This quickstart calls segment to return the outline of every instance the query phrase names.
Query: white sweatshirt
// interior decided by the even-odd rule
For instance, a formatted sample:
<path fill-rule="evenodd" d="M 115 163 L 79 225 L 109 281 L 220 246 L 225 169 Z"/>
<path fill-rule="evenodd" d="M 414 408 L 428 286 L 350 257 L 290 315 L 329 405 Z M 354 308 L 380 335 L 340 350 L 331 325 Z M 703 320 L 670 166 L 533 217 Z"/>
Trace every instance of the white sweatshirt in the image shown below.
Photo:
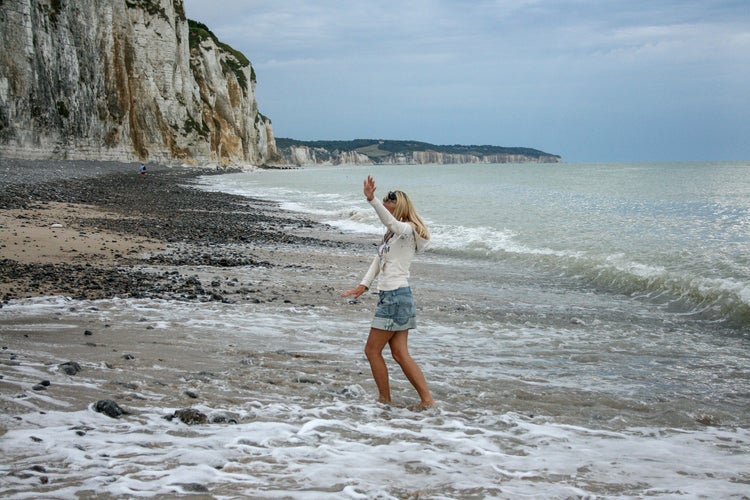
<path fill-rule="evenodd" d="M 374 197 L 369 202 L 375 210 L 381 221 L 393 235 L 388 242 L 381 243 L 378 249 L 378 254 L 374 258 L 366 274 L 360 283 L 369 289 L 374 279 L 378 276 L 378 290 L 387 291 L 409 286 L 408 279 L 410 275 L 409 268 L 415 252 L 425 247 L 427 240 L 417 236 L 411 223 L 398 221 L 384 206 L 378 198 Z"/>

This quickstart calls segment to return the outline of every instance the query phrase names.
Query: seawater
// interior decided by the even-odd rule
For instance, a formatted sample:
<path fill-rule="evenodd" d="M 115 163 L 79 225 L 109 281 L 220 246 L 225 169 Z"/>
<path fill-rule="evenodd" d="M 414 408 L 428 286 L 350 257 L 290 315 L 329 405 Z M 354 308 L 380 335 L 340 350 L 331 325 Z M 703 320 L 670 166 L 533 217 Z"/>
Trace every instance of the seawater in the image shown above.
<path fill-rule="evenodd" d="M 362 181 L 369 173 L 375 177 L 380 197 L 394 188 L 408 192 L 431 228 L 432 245 L 414 261 L 411 283 L 418 303 L 418 329 L 410 334 L 410 350 L 423 368 L 439 407 L 420 414 L 404 408 L 416 395 L 390 360 L 395 407 L 379 406 L 362 352 L 372 311 L 367 304 L 315 307 L 273 303 L 257 304 L 190 303 L 112 299 L 83 304 L 63 298 L 32 299 L 4 305 L 0 325 L 2 338 L 41 331 L 80 340 L 80 325 L 111 324 L 124 331 L 142 332 L 145 350 L 171 349 L 202 352 L 192 370 L 211 369 L 195 407 L 206 413 L 231 413 L 239 424 L 189 427 L 165 421 L 163 380 L 185 380 L 178 364 L 145 361 L 136 381 L 143 410 L 116 422 L 90 410 L 35 411 L 32 398 L 22 426 L 0 437 L 0 451 L 16 465 L 1 464 L 0 495 L 16 499 L 39 496 L 10 471 L 45 463 L 50 481 L 42 496 L 166 496 L 201 493 L 200 484 L 215 498 L 746 498 L 750 480 L 750 337 L 748 327 L 750 164 L 692 164 L 343 166 L 261 171 L 204 177 L 200 187 L 278 201 L 282 208 L 320 220 L 351 241 L 377 240 L 382 229 L 362 194 Z M 4 382 L 11 384 L 24 373 L 43 379 L 50 367 L 23 363 L 4 367 Z M 244 269 L 256 283 L 283 278 L 272 269 Z M 342 292 L 355 284 L 365 268 L 340 271 Z M 370 244 L 330 252 L 374 252 Z M 71 431 L 83 424 L 89 431 L 82 437 Z M 86 383 L 85 371 L 70 383 Z"/>
<path fill-rule="evenodd" d="M 280 201 L 284 208 L 316 215 L 320 220 L 344 231 L 374 233 L 381 231 L 371 208 L 362 202 L 361 184 L 365 174 L 375 175 L 380 197 L 396 188 L 408 193 L 429 225 L 433 236 L 429 253 L 436 258 L 452 256 L 485 269 L 498 266 L 525 269 L 529 281 L 540 280 L 579 291 L 584 289 L 618 298 L 623 295 L 661 309 L 664 321 L 680 318 L 705 324 L 722 324 L 746 335 L 750 327 L 750 163 L 659 163 L 655 164 L 601 164 L 445 165 L 354 167 L 320 167 L 278 171 L 267 170 L 204 179 L 215 189 Z"/>

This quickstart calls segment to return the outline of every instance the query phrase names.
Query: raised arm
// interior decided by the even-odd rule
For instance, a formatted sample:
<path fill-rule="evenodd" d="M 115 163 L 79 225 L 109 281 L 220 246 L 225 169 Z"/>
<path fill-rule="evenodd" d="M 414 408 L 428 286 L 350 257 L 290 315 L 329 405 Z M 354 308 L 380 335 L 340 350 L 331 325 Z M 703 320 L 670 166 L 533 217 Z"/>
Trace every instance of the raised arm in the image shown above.
<path fill-rule="evenodd" d="M 402 235 L 411 234 L 413 228 L 411 224 L 404 222 L 398 221 L 382 203 L 379 199 L 375 197 L 376 186 L 373 176 L 368 176 L 364 181 L 364 185 L 363 192 L 368 202 L 372 205 L 381 221 L 385 225 L 387 229 L 393 233 Z"/>
<path fill-rule="evenodd" d="M 387 209 L 378 198 L 374 198 L 368 202 L 375 210 L 382 223 L 385 225 L 388 230 L 397 235 L 407 235 L 412 233 L 413 227 L 410 223 L 398 221 Z"/>

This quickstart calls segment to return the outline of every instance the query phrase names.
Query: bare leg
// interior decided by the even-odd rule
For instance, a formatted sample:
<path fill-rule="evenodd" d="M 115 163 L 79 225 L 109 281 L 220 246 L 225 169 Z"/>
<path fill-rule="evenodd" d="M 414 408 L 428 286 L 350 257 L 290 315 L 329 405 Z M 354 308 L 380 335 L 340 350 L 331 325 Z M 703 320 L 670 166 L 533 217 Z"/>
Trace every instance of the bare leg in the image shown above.
<path fill-rule="evenodd" d="M 391 403 L 391 398 L 388 371 L 382 352 L 385 346 L 393 336 L 394 332 L 371 328 L 370 333 L 365 348 L 365 353 L 370 365 L 375 382 L 378 389 L 379 395 L 378 401 L 382 403 Z"/>
<path fill-rule="evenodd" d="M 420 398 L 420 402 L 416 409 L 424 409 L 434 405 L 435 402 L 430 392 L 425 378 L 421 370 L 408 351 L 408 330 L 394 332 L 389 341 L 390 349 L 395 360 L 401 367 L 405 375 L 417 391 Z"/>

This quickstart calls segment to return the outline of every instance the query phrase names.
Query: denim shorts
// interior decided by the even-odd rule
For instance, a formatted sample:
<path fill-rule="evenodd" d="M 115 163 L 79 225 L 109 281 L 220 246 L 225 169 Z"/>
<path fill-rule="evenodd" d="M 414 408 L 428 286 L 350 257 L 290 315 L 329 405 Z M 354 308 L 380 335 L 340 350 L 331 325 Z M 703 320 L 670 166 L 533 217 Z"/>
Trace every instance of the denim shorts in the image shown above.
<path fill-rule="evenodd" d="M 399 331 L 412 329 L 416 328 L 416 309 L 411 290 L 409 287 L 403 287 L 395 290 L 385 291 L 379 291 L 379 299 L 375 316 L 370 327 L 382 330 L 391 331 Z"/>

